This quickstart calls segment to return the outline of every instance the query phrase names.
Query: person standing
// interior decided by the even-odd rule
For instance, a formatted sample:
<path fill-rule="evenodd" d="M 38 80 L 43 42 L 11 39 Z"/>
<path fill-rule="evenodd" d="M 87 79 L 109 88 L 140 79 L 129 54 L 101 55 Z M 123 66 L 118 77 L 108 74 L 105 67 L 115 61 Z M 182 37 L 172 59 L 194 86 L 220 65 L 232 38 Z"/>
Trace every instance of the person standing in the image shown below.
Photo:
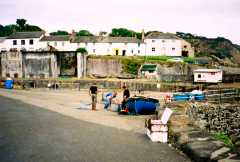
<path fill-rule="evenodd" d="M 95 81 L 91 87 L 90 85 L 89 93 L 92 99 L 92 110 L 95 111 L 96 111 L 97 97 L 98 89 L 96 84 Z"/>
<path fill-rule="evenodd" d="M 124 84 L 123 89 L 124 89 L 123 94 L 122 108 L 123 109 L 125 109 L 127 100 L 130 96 L 130 92 L 126 86 Z"/>

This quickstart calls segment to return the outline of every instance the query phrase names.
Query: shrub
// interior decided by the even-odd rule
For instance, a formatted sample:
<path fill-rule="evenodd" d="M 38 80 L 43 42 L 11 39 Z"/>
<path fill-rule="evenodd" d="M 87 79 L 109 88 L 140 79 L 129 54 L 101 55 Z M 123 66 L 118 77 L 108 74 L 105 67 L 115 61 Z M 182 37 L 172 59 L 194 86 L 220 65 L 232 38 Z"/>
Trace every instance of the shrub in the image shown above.
<path fill-rule="evenodd" d="M 221 141 L 228 146 L 228 147 L 233 148 L 234 146 L 231 140 L 228 136 L 228 135 L 222 132 L 217 133 L 213 134 L 213 137 L 216 139 Z"/>
<path fill-rule="evenodd" d="M 75 51 L 82 53 L 82 54 L 87 53 L 88 53 L 86 49 L 84 48 L 79 48 Z"/>

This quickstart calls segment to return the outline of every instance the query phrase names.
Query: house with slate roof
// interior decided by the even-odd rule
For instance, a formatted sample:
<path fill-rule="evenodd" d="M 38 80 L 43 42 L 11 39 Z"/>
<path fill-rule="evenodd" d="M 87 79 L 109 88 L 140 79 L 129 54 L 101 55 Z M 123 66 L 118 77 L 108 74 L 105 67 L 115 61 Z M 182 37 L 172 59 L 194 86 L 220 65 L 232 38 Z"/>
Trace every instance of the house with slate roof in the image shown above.
<path fill-rule="evenodd" d="M 39 43 L 40 43 L 43 48 L 43 50 L 49 49 L 49 47 L 52 47 L 58 51 L 76 51 L 76 47 L 74 43 L 73 45 L 69 40 L 70 36 L 68 35 L 57 36 L 53 36 L 49 35 L 51 36 L 45 36 L 41 39 Z"/>
<path fill-rule="evenodd" d="M 42 49 L 40 42 L 39 44 L 40 39 L 44 36 L 45 32 L 43 31 L 36 31 L 32 32 L 16 32 L 9 36 L 8 36 L 4 42 L 4 46 L 5 46 L 7 50 L 16 50 L 21 51 L 19 50 L 31 51 L 35 51 L 40 49 L 41 47 Z"/>
<path fill-rule="evenodd" d="M 115 37 L 95 36 L 89 37 L 83 36 L 79 36 L 81 37 L 76 37 L 72 43 L 76 43 L 77 44 L 77 48 L 86 48 L 88 52 L 88 54 L 97 55 L 112 55 L 125 56 L 144 55 L 145 53 L 145 44 L 140 40 L 136 38 L 130 37 Z"/>
<path fill-rule="evenodd" d="M 173 34 L 169 33 L 153 32 L 149 34 L 141 40 L 134 37 L 120 37 L 98 36 L 77 36 L 74 30 L 70 35 L 58 36 L 49 36 L 45 35 L 44 30 L 39 32 L 17 32 L 8 37 L 4 42 L 3 48 L 7 50 L 12 50 L 41 51 L 47 51 L 50 49 L 54 49 L 58 51 L 75 51 L 79 48 L 85 48 L 90 55 L 107 55 L 130 56 L 138 55 L 141 56 L 167 56 L 178 57 L 183 56 L 185 57 L 193 55 L 193 51 L 189 43 Z"/>
<path fill-rule="evenodd" d="M 183 56 L 183 47 L 185 47 L 185 51 L 188 50 L 188 45 L 186 41 L 184 41 L 180 38 L 175 35 L 170 33 L 152 32 L 145 37 L 144 41 L 146 45 L 146 55 L 155 56 L 166 56 L 179 57 Z M 188 51 L 187 53 L 186 51 L 184 56 L 188 56 Z M 187 45 L 183 45 L 183 43 L 185 44 Z"/>

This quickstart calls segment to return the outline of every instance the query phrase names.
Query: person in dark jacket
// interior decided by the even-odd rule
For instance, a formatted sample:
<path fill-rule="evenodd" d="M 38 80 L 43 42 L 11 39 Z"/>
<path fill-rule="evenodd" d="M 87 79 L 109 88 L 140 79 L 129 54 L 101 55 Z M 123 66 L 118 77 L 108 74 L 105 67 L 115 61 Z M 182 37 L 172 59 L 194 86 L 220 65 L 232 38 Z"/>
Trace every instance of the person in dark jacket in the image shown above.
<path fill-rule="evenodd" d="M 124 89 L 123 94 L 122 108 L 123 109 L 125 109 L 127 100 L 130 96 L 130 92 L 128 88 L 124 85 L 123 88 Z"/>
<path fill-rule="evenodd" d="M 92 110 L 95 111 L 96 111 L 97 98 L 98 88 L 95 82 L 91 87 L 90 85 L 89 93 L 92 99 Z"/>

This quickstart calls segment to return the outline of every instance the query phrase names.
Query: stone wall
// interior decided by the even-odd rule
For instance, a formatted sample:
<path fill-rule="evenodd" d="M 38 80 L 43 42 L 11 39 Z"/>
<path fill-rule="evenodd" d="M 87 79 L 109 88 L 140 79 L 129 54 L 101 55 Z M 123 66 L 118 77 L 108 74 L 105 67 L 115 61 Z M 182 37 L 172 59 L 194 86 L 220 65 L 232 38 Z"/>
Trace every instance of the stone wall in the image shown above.
<path fill-rule="evenodd" d="M 6 77 L 9 76 L 13 78 L 21 78 L 23 74 L 22 73 L 22 53 L 20 52 L 5 52 L 1 53 L 1 71 L 2 77 Z"/>
<path fill-rule="evenodd" d="M 56 56 L 53 54 L 55 53 L 41 52 L 37 53 L 37 52 L 32 53 L 28 52 L 27 53 L 23 53 L 23 77 L 26 78 L 48 78 L 53 77 L 53 78 L 57 77 L 57 63 Z"/>
<path fill-rule="evenodd" d="M 221 132 L 225 133 L 230 136 L 230 137 L 235 145 L 236 149 L 240 150 L 240 108 L 239 104 L 233 105 L 235 104 L 230 104 L 218 105 L 206 103 L 193 103 L 195 104 L 191 104 L 188 108 L 188 114 L 194 123 L 201 128 L 201 129 L 206 130 L 206 129 L 211 132 Z"/>
<path fill-rule="evenodd" d="M 117 76 L 121 75 L 122 69 L 122 65 L 120 60 L 112 59 L 96 59 L 88 58 L 87 63 L 87 75 L 94 75 L 111 76 Z"/>

